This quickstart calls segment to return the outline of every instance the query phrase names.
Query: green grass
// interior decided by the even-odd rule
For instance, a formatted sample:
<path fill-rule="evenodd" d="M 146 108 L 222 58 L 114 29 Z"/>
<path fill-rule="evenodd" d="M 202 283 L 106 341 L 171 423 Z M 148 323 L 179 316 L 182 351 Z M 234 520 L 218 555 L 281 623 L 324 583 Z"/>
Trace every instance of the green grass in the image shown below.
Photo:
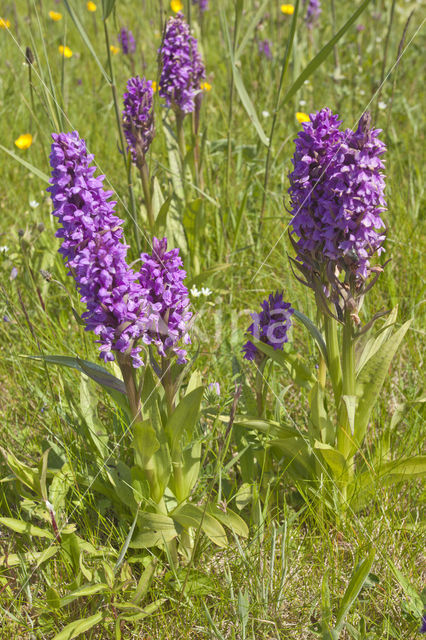
<path fill-rule="evenodd" d="M 353 127 L 368 104 L 388 146 L 386 161 L 388 212 L 386 250 L 380 261 L 390 260 L 363 308 L 365 319 L 381 308 L 399 305 L 398 323 L 413 321 L 389 375 L 369 427 L 366 450 L 370 452 L 377 435 L 388 437 L 391 459 L 422 453 L 424 406 L 411 402 L 422 395 L 424 360 L 424 229 L 422 61 L 421 3 L 396 3 L 385 68 L 392 70 L 409 13 L 415 10 L 406 34 L 404 54 L 376 97 L 392 2 L 372 2 L 359 20 L 366 28 L 358 33 L 353 27 L 337 46 L 338 74 L 333 53 L 278 114 L 272 150 L 264 223 L 261 236 L 257 237 L 267 153 L 234 88 L 231 121 L 229 108 L 231 69 L 219 13 L 220 3 L 232 38 L 233 2 L 213 3 L 200 24 L 192 7 L 193 25 L 200 42 L 212 90 L 205 96 L 200 129 L 205 132 L 203 228 L 201 246 L 191 255 L 178 221 L 184 212 L 176 210 L 168 228 L 173 243 L 181 245 L 189 280 L 218 264 L 224 267 L 202 282 L 213 291 L 211 297 L 192 298 L 194 310 L 199 312 L 193 348 L 204 383 L 221 382 L 220 411 L 228 417 L 240 367 L 249 381 L 254 375 L 239 353 L 250 314 L 269 293 L 283 287 L 287 300 L 315 320 L 314 297 L 292 277 L 287 256 L 291 249 L 286 232 L 290 218 L 285 209 L 293 145 L 299 126 L 294 115 L 298 111 L 311 112 L 326 106 L 339 113 L 346 127 Z M 423 529 L 418 481 L 381 488 L 363 511 L 335 518 L 312 501 L 301 502 L 287 472 L 276 464 L 268 472 L 275 487 L 264 510 L 248 506 L 241 512 L 250 526 L 249 539 L 229 537 L 228 548 L 220 549 L 202 535 L 190 566 L 183 565 L 176 575 L 163 553 L 141 607 L 162 598 L 159 608 L 138 623 L 122 622 L 122 638 L 200 638 L 312 639 L 320 617 L 322 579 L 327 569 L 332 608 L 335 615 L 353 569 L 374 548 L 376 552 L 372 575 L 346 618 L 356 631 L 345 630 L 340 637 L 371 640 L 416 638 L 419 625 L 419 599 L 422 587 Z M 75 523 L 79 537 L 103 552 L 95 559 L 87 550 L 81 559 L 84 582 L 108 580 L 108 550 L 113 566 L 130 526 L 114 514 L 106 500 L 83 484 L 95 467 L 86 445 L 86 421 L 80 402 L 80 374 L 26 359 L 22 355 L 63 354 L 99 361 L 96 346 L 70 310 L 84 311 L 57 250 L 56 227 L 44 181 L 0 150 L 0 244 L 9 248 L 0 255 L 1 288 L 0 321 L 0 445 L 31 467 L 37 467 L 43 452 L 51 446 L 49 468 L 56 452 L 68 461 L 72 480 L 58 523 Z M 118 137 L 110 88 L 61 3 L 54 6 L 34 0 L 4 4 L 0 17 L 11 19 L 10 33 L 0 29 L 0 144 L 48 175 L 51 131 L 78 129 L 118 198 L 117 214 L 125 219 L 126 236 L 136 257 L 126 178 L 117 145 Z M 1 527 L 0 555 L 20 554 L 17 565 L 0 567 L 0 638 L 52 638 L 71 621 L 112 610 L 110 597 L 95 594 L 55 609 L 54 600 L 75 588 L 72 563 L 53 557 L 38 568 L 22 554 L 47 548 L 47 541 Z M 280 14 L 279 2 L 270 3 L 255 34 L 273 40 L 273 61 L 260 57 L 252 35 L 238 67 L 265 133 L 269 132 L 290 18 Z M 108 21 L 112 41 L 123 24 L 131 27 L 137 39 L 136 72 L 158 80 L 156 52 L 160 42 L 158 1 L 121 1 Z M 193 498 L 199 501 L 212 487 L 235 506 L 235 494 L 243 479 L 239 462 L 219 476 L 216 465 L 225 428 L 206 411 L 198 426 L 206 462 Z M 50 531 L 50 515 L 42 502 L 15 480 L 1 460 L 0 517 L 23 518 Z M 319 26 L 309 36 L 300 15 L 284 93 L 308 62 L 333 35 L 330 3 L 324 0 Z M 274 374 L 268 406 L 277 415 L 289 415 L 301 429 L 307 424 L 308 399 L 289 387 L 290 381 Z M 108 397 L 89 382 L 112 456 L 129 451 L 130 441 Z M 149 161 L 165 196 L 175 188 L 157 94 L 156 134 Z M 133 549 L 118 575 L 122 585 L 114 599 L 116 605 L 128 602 L 149 556 Z M 96 14 L 87 13 L 84 2 L 74 3 L 102 66 L 107 67 L 100 2 Z M 120 53 L 112 57 L 120 97 L 131 74 L 129 62 Z M 294 328 L 293 343 L 314 362 L 315 348 L 301 328 Z M 95 626 L 85 638 L 119 638 L 112 623 Z M 26 45 L 35 52 L 33 105 L 24 55 Z M 243 37 L 258 5 L 246 0 L 239 28 Z M 20 151 L 12 144 L 21 133 L 32 132 L 35 141 L 27 151 Z M 355 7 L 343 2 L 336 6 L 338 28 L 348 19 Z M 401 403 L 408 403 L 398 424 L 391 429 L 391 416 Z M 57 50 L 65 38 L 74 56 L 64 61 Z M 228 464 L 239 448 L 233 437 L 224 464 Z M 53 8 L 63 13 L 62 21 L 53 23 L 47 14 Z M 262 469 L 262 449 L 256 453 L 259 473 Z M 53 279 L 46 280 L 39 270 L 49 271 Z M 142 194 L 134 175 L 137 200 Z M 141 212 L 138 222 L 146 229 Z"/>

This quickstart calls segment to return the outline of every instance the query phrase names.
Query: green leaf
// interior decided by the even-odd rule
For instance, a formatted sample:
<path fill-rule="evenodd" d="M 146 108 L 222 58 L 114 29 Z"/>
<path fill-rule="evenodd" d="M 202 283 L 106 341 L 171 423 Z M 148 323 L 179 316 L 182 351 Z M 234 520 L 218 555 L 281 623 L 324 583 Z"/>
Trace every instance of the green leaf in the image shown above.
<path fill-rule="evenodd" d="M 173 519 L 167 515 L 147 512 L 140 512 L 138 519 L 138 525 L 140 532 L 134 537 L 129 545 L 132 548 L 146 548 L 166 543 L 178 536 Z"/>
<path fill-rule="evenodd" d="M 200 386 L 184 396 L 171 415 L 168 420 L 165 429 L 170 445 L 172 457 L 175 450 L 179 443 L 183 433 L 185 430 L 190 436 L 193 433 L 198 419 L 201 401 L 204 391 L 204 387 Z"/>
<path fill-rule="evenodd" d="M 407 458 L 402 458 L 398 460 L 387 462 L 381 465 L 377 470 L 363 472 L 357 479 L 357 485 L 361 491 L 371 492 L 376 490 L 377 486 L 384 486 L 398 482 L 418 477 L 422 477 L 426 475 L 426 456 L 419 456 Z"/>
<path fill-rule="evenodd" d="M 187 203 L 183 213 L 183 225 L 187 239 L 188 248 L 192 254 L 196 250 L 197 242 L 197 232 L 198 224 L 197 224 L 202 204 L 202 198 L 198 198 Z"/>
<path fill-rule="evenodd" d="M 42 565 L 46 561 L 58 553 L 60 547 L 55 545 L 51 545 L 44 550 L 39 552 L 31 551 L 21 554 L 11 554 L 0 556 L 0 566 L 6 566 L 11 567 L 20 565 L 24 562 L 31 564 L 35 563 L 37 568 Z"/>
<path fill-rule="evenodd" d="M 201 285 L 212 276 L 218 273 L 228 269 L 234 265 L 230 264 L 218 264 L 213 267 L 208 269 L 193 277 L 185 281 L 187 288 L 191 289 L 194 284 L 197 286 Z"/>
<path fill-rule="evenodd" d="M 236 513 L 227 507 L 225 512 L 221 510 L 218 505 L 209 504 L 207 507 L 206 512 L 218 520 L 237 535 L 242 537 L 247 538 L 249 534 L 249 530 L 245 521 Z"/>
<path fill-rule="evenodd" d="M 336 616 L 335 630 L 339 632 L 343 629 L 345 617 L 358 596 L 370 572 L 375 556 L 375 550 L 372 549 L 366 559 L 354 570 Z"/>
<path fill-rule="evenodd" d="M 144 570 L 141 576 L 136 589 L 132 598 L 131 603 L 138 605 L 140 601 L 144 598 L 148 591 L 157 565 L 157 558 L 154 556 L 149 559 L 149 563 Z"/>
<path fill-rule="evenodd" d="M 60 599 L 60 606 L 63 607 L 68 605 L 73 602 L 77 599 L 83 597 L 92 596 L 98 593 L 103 592 L 109 590 L 108 585 L 103 583 L 98 583 L 96 584 L 85 584 L 75 590 L 70 592 Z"/>
<path fill-rule="evenodd" d="M 41 498 L 41 490 L 38 469 L 33 469 L 16 458 L 14 454 L 3 449 L 1 449 L 7 464 L 11 470 L 19 480 L 33 491 Z"/>
<path fill-rule="evenodd" d="M 46 600 L 49 607 L 55 609 L 59 609 L 60 607 L 60 597 L 58 593 L 54 588 L 50 587 L 48 587 L 46 591 Z"/>
<path fill-rule="evenodd" d="M 328 417 L 324 404 L 324 390 L 317 381 L 312 388 L 310 396 L 310 417 L 314 430 L 314 439 L 320 439 L 324 444 L 333 445 L 335 442 L 335 429 L 333 423 Z"/>
<path fill-rule="evenodd" d="M 296 309 L 294 311 L 294 317 L 302 323 L 309 332 L 314 340 L 317 344 L 326 363 L 328 363 L 328 356 L 326 344 L 322 335 L 320 331 L 312 321 L 305 315 Z"/>
<path fill-rule="evenodd" d="M 357 361 L 357 376 L 361 370 L 371 356 L 372 356 L 378 351 L 391 335 L 396 322 L 398 307 L 397 305 L 390 313 L 381 329 L 374 334 L 374 336 L 369 336 L 369 332 L 366 334 L 368 338 L 363 347 Z M 360 343 L 362 343 L 363 335 L 359 339 Z M 359 346 L 357 343 L 357 351 L 359 350 Z"/>
<path fill-rule="evenodd" d="M 152 425 L 151 421 L 148 418 L 147 420 L 135 422 L 132 428 L 134 437 L 132 446 L 135 450 L 135 460 L 137 464 L 141 469 L 145 469 L 149 461 L 155 452 L 161 447 L 157 437 L 156 432 Z"/>
<path fill-rule="evenodd" d="M 182 171 L 179 150 L 177 142 L 167 118 L 166 112 L 164 111 L 162 121 L 168 155 L 171 176 L 173 187 L 173 192 L 180 200 L 184 201 L 185 198 L 184 187 L 182 176 Z"/>
<path fill-rule="evenodd" d="M 76 620 L 68 624 L 61 632 L 54 636 L 53 640 L 72 640 L 93 627 L 97 624 L 101 622 L 103 618 L 103 612 L 99 612 L 94 615 L 87 618 L 83 619 Z"/>
<path fill-rule="evenodd" d="M 227 539 L 225 531 L 219 522 L 203 509 L 191 503 L 188 503 L 182 506 L 178 506 L 171 514 L 171 517 L 179 524 L 186 529 L 192 527 L 196 529 L 200 527 L 209 538 L 219 547 L 227 547 Z"/>
<path fill-rule="evenodd" d="M 50 179 L 48 175 L 44 173 L 30 163 L 25 160 L 13 151 L 8 149 L 0 144 L 0 149 L 9 155 L 35 175 L 45 182 L 49 184 Z"/>
<path fill-rule="evenodd" d="M 110 84 L 110 79 L 108 75 L 100 61 L 86 32 L 84 28 L 76 14 L 69 0 L 64 0 L 64 2 L 69 14 L 75 25 L 83 41 L 89 50 L 93 57 L 100 70 L 106 81 Z"/>
<path fill-rule="evenodd" d="M 328 571 L 326 571 L 323 577 L 321 589 L 321 626 L 323 635 L 323 639 L 325 640 L 327 632 L 329 634 L 331 630 L 330 626 L 332 618 L 332 614 L 330 594 L 328 580 Z"/>
<path fill-rule="evenodd" d="M 115 6 L 115 0 L 102 0 L 103 18 L 105 22 L 113 10 Z"/>
<path fill-rule="evenodd" d="M 160 208 L 157 216 L 155 220 L 155 228 L 158 235 L 166 229 L 167 217 L 172 199 L 172 196 L 169 196 L 163 203 Z"/>
<path fill-rule="evenodd" d="M 409 601 L 409 608 L 413 615 L 419 620 L 421 620 L 424 612 L 424 607 L 421 595 L 416 590 L 409 581 L 394 564 L 388 557 L 387 562 L 391 568 L 394 575 Z"/>
<path fill-rule="evenodd" d="M 17 519 L 5 517 L 0 517 L 0 524 L 18 533 L 25 533 L 33 537 L 39 537 L 54 540 L 55 536 L 49 531 L 42 529 L 27 522 Z"/>
<path fill-rule="evenodd" d="M 346 460 L 342 453 L 330 445 L 317 441 L 314 443 L 314 450 L 319 450 L 323 458 L 331 469 L 335 480 L 337 481 L 346 483 L 348 480 L 348 469 Z"/>
<path fill-rule="evenodd" d="M 235 65 L 234 61 L 231 60 L 235 86 L 237 90 L 242 103 L 250 120 L 255 128 L 262 143 L 267 147 L 270 141 L 264 132 L 258 117 L 254 106 L 245 87 L 239 70 Z"/>
<path fill-rule="evenodd" d="M 355 418 L 355 440 L 359 445 L 362 441 L 365 434 L 372 410 L 376 403 L 385 380 L 392 360 L 404 337 L 412 321 L 408 321 L 385 342 L 368 360 L 359 373 L 356 380 L 356 394 L 358 398 L 358 405 Z"/>
<path fill-rule="evenodd" d="M 308 64 L 287 92 L 282 101 L 280 108 L 289 101 L 303 84 L 316 70 L 331 52 L 337 43 L 348 30 L 366 8 L 371 0 L 364 0 L 348 21 L 344 25 L 337 33 L 321 50 Z"/>

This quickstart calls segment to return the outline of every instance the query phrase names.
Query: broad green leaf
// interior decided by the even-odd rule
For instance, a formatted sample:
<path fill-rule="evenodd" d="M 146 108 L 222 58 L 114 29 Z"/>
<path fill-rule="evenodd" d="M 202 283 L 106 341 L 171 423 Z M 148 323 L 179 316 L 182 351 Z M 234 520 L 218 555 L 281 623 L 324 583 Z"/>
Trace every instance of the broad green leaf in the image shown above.
<path fill-rule="evenodd" d="M 183 225 L 187 240 L 188 247 L 191 253 L 195 252 L 197 245 L 197 240 L 198 220 L 202 203 L 202 198 L 198 198 L 187 203 L 183 213 Z"/>
<path fill-rule="evenodd" d="M 217 545 L 221 547 L 227 547 L 227 539 L 226 534 L 222 526 L 219 522 L 203 509 L 193 504 L 188 503 L 178 507 L 171 513 L 171 517 L 184 528 L 188 528 L 192 527 L 196 529 L 200 527 L 209 538 Z"/>
<path fill-rule="evenodd" d="M 160 444 L 157 438 L 156 432 L 152 425 L 151 421 L 148 418 L 147 420 L 135 422 L 132 427 L 134 439 L 133 440 L 132 446 L 135 450 L 135 460 L 141 469 L 145 469 L 149 461 L 155 452 L 160 448 Z"/>
<path fill-rule="evenodd" d="M 239 488 L 235 496 L 235 503 L 237 507 L 240 511 L 251 502 L 252 498 L 252 485 L 246 482 L 239 487 Z"/>
<path fill-rule="evenodd" d="M 331 445 L 335 444 L 335 428 L 332 421 L 328 417 L 324 404 L 324 391 L 320 384 L 317 381 L 313 386 L 310 395 L 310 418 L 314 428 L 314 438 L 326 444 Z"/>
<path fill-rule="evenodd" d="M 172 458 L 175 450 L 179 443 L 184 431 L 191 435 L 194 431 L 199 414 L 201 401 L 205 388 L 201 386 L 192 391 L 184 397 L 177 406 L 169 418 L 165 430 L 170 443 Z"/>
<path fill-rule="evenodd" d="M 9 155 L 35 175 L 48 184 L 50 179 L 48 175 L 44 173 L 34 166 L 25 160 L 20 156 L 13 151 L 8 149 L 0 144 L 0 149 Z"/>
<path fill-rule="evenodd" d="M 352 436 L 354 434 L 355 422 L 355 416 L 357 401 L 357 397 L 352 395 L 341 395 L 341 399 L 345 404 L 347 416 Z"/>
<path fill-rule="evenodd" d="M 49 500 L 52 504 L 56 512 L 65 508 L 65 500 L 69 490 L 75 484 L 75 479 L 69 464 L 65 463 L 61 469 L 56 472 L 49 487 Z"/>
<path fill-rule="evenodd" d="M 82 416 L 87 426 L 87 431 L 91 442 L 92 442 L 96 452 L 100 455 L 102 459 L 106 459 L 109 455 L 108 440 L 108 432 L 106 428 L 98 418 L 96 412 L 98 401 L 89 384 L 85 375 L 82 375 L 80 382 L 80 408 Z"/>
<path fill-rule="evenodd" d="M 325 571 L 322 582 L 321 591 L 321 624 L 323 636 L 323 639 L 326 633 L 331 631 L 330 626 L 332 618 L 332 614 L 330 594 L 328 580 L 328 571 Z"/>
<path fill-rule="evenodd" d="M 31 564 L 35 563 L 37 568 L 40 566 L 46 561 L 58 553 L 60 547 L 55 545 L 51 545 L 44 550 L 39 552 L 31 551 L 20 554 L 11 554 L 0 556 L 0 566 L 6 566 L 11 567 L 20 565 L 24 562 Z"/>
<path fill-rule="evenodd" d="M 135 549 L 150 548 L 155 546 L 162 547 L 173 539 L 177 537 L 178 533 L 175 529 L 169 529 L 171 530 L 145 531 L 140 532 L 133 538 L 129 546 Z"/>
<path fill-rule="evenodd" d="M 118 619 L 123 621 L 136 622 L 145 618 L 155 613 L 166 600 L 166 598 L 160 598 L 151 603 L 145 607 L 139 612 L 132 615 L 120 615 Z"/>
<path fill-rule="evenodd" d="M 247 429 L 259 431 L 272 437 L 281 439 L 298 437 L 300 434 L 296 429 L 283 425 L 276 421 L 246 416 L 241 416 L 237 415 L 234 421 L 234 426 L 239 426 Z M 229 416 L 220 416 L 220 419 L 226 423 L 229 421 Z"/>
<path fill-rule="evenodd" d="M 309 332 L 314 340 L 317 344 L 326 363 L 328 363 L 328 356 L 326 344 L 322 335 L 320 331 L 312 321 L 305 315 L 301 312 L 296 309 L 294 311 L 294 317 L 302 323 Z"/>
<path fill-rule="evenodd" d="M 371 337 L 367 331 L 367 339 L 357 360 L 357 376 L 359 373 L 370 357 L 374 355 L 391 336 L 396 322 L 398 307 L 397 305 L 390 313 L 387 318 L 381 329 L 372 336 Z M 363 336 L 361 336 L 360 341 L 362 341 Z M 359 348 L 357 343 L 357 349 Z"/>
<path fill-rule="evenodd" d="M 97 624 L 101 622 L 104 614 L 101 612 L 99 612 L 94 615 L 87 618 L 83 619 L 76 620 L 66 625 L 60 633 L 56 634 L 52 640 L 72 640 L 95 626 Z"/>
<path fill-rule="evenodd" d="M 110 84 L 110 79 L 99 59 L 92 44 L 90 39 L 87 34 L 76 13 L 69 0 L 64 0 L 64 2 L 69 14 L 75 25 L 83 41 L 88 48 L 106 81 Z"/>
<path fill-rule="evenodd" d="M 388 557 L 387 561 L 393 572 L 396 579 L 403 590 L 406 596 L 409 600 L 409 608 L 413 614 L 417 619 L 421 620 L 424 613 L 424 606 L 421 595 L 416 590 L 409 581 Z"/>
<path fill-rule="evenodd" d="M 165 231 L 167 223 L 167 218 L 170 206 L 172 200 L 172 196 L 169 196 L 163 203 L 159 209 L 158 214 L 155 220 L 155 229 L 157 234 L 159 235 Z"/>
<path fill-rule="evenodd" d="M 145 474 L 150 485 L 151 495 L 152 499 L 158 504 L 163 497 L 166 488 L 172 471 L 172 461 L 165 431 L 163 425 L 158 403 L 154 402 L 150 408 L 150 412 L 151 423 L 155 431 L 160 446 L 151 457 L 144 467 Z"/>
<path fill-rule="evenodd" d="M 113 10 L 115 6 L 115 0 L 102 0 L 103 18 L 104 22 L 107 19 Z"/>
<path fill-rule="evenodd" d="M 181 163 L 178 145 L 169 121 L 165 112 L 164 111 L 162 121 L 169 161 L 170 171 L 173 187 L 173 192 L 180 200 L 184 201 L 185 197 Z"/>
<path fill-rule="evenodd" d="M 359 445 L 362 441 L 365 434 L 372 410 L 376 403 L 385 380 L 392 360 L 402 341 L 412 321 L 408 321 L 386 341 L 376 353 L 370 357 L 359 373 L 356 380 L 356 394 L 358 398 L 358 405 L 355 418 L 355 440 Z"/>
<path fill-rule="evenodd" d="M 375 556 L 375 550 L 373 549 L 362 563 L 353 572 L 349 583 L 344 595 L 336 616 L 335 630 L 339 632 L 343 629 L 345 617 L 358 596 L 370 572 Z"/>
<path fill-rule="evenodd" d="M 303 84 L 316 70 L 331 52 L 337 43 L 348 30 L 366 8 L 371 0 L 364 0 L 348 21 L 344 25 L 336 34 L 307 65 L 292 85 L 285 95 L 280 108 L 288 102 L 295 94 Z"/>
<path fill-rule="evenodd" d="M 41 497 L 41 490 L 38 469 L 33 469 L 16 458 L 14 454 L 3 449 L 1 449 L 7 464 L 11 470 L 20 481 Z"/>
<path fill-rule="evenodd" d="M 136 589 L 132 598 L 131 603 L 138 605 L 140 601 L 144 598 L 148 591 L 152 580 L 154 575 L 157 564 L 157 558 L 153 555 L 149 560 L 148 564 L 145 568 L 140 578 Z"/>
<path fill-rule="evenodd" d="M 106 472 L 120 501 L 130 508 L 132 512 L 136 509 L 136 502 L 134 496 L 132 485 L 132 479 L 131 470 L 121 459 L 117 464 L 115 468 L 106 468 Z"/>
<path fill-rule="evenodd" d="M 93 596 L 95 594 L 109 590 L 108 585 L 103 583 L 98 583 L 96 584 L 85 584 L 75 590 L 70 592 L 60 599 L 60 606 L 62 607 L 66 606 L 77 599 L 81 597 Z"/>
<path fill-rule="evenodd" d="M 345 458 L 342 453 L 333 447 L 322 442 L 316 441 L 314 447 L 315 450 L 319 450 L 323 458 L 333 472 L 334 479 L 338 482 L 347 482 L 348 478 L 348 467 Z"/>
<path fill-rule="evenodd" d="M 247 538 L 249 534 L 249 530 L 247 525 L 243 519 L 236 513 L 227 507 L 225 511 L 221 510 L 218 505 L 209 504 L 207 507 L 206 512 L 218 520 L 237 535 L 242 537 Z"/>
<path fill-rule="evenodd" d="M 42 529 L 27 522 L 18 519 L 5 517 L 0 517 L 0 524 L 18 533 L 24 533 L 29 535 L 32 537 L 39 537 L 54 540 L 55 538 L 52 532 Z"/>
<path fill-rule="evenodd" d="M 46 600 L 49 607 L 55 609 L 59 609 L 60 607 L 60 597 L 57 591 L 52 587 L 48 587 L 46 591 Z"/>
<path fill-rule="evenodd" d="M 357 479 L 357 485 L 363 491 L 374 491 L 379 486 L 385 486 L 393 483 L 418 477 L 422 477 L 426 475 L 426 456 L 419 455 L 408 458 L 402 458 L 398 460 L 387 462 L 383 464 L 376 470 L 363 472 Z"/>
<path fill-rule="evenodd" d="M 269 442 L 269 446 L 279 448 L 289 460 L 291 462 L 291 466 L 294 466 L 301 478 L 310 477 L 315 473 L 315 468 L 313 456 L 309 446 L 305 439 L 300 436 L 283 439 L 274 439 Z"/>
<path fill-rule="evenodd" d="M 174 468 L 180 467 L 182 476 L 179 489 L 173 480 L 173 475 L 170 480 L 169 487 L 179 501 L 185 500 L 190 496 L 191 492 L 197 481 L 199 476 L 201 452 L 201 442 L 197 442 L 193 445 L 185 448 L 182 454 L 182 462 L 174 462 L 173 464 Z M 181 491 L 183 495 L 179 495 Z"/>

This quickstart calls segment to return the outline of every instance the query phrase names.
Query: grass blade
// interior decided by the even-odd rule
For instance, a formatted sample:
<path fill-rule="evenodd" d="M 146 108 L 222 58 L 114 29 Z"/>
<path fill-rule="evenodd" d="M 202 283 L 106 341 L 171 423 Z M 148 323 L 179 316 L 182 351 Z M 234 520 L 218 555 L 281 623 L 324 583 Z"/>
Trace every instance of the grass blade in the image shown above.
<path fill-rule="evenodd" d="M 322 63 L 331 52 L 336 44 L 363 12 L 369 4 L 370 0 L 364 0 L 360 6 L 351 17 L 338 32 L 311 61 L 297 78 L 284 97 L 280 108 L 289 101 L 303 84 L 314 72 Z"/>
<path fill-rule="evenodd" d="M 0 144 L 0 149 L 9 155 L 35 175 L 48 184 L 50 179 L 48 175 L 41 171 L 33 165 L 22 158 L 14 152 L 8 149 Z"/>

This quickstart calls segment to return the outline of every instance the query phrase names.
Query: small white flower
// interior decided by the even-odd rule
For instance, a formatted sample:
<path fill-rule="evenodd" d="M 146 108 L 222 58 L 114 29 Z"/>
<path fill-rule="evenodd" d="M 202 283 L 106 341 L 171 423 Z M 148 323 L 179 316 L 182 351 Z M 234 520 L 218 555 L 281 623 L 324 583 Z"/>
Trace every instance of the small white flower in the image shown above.
<path fill-rule="evenodd" d="M 0 246 L 0 253 L 6 253 L 9 249 L 9 247 L 7 246 Z"/>
<path fill-rule="evenodd" d="M 194 284 L 191 289 L 190 292 L 193 297 L 198 297 L 200 296 L 202 292 L 201 291 L 197 289 L 196 285 Z"/>
<path fill-rule="evenodd" d="M 359 92 L 360 95 L 363 96 L 365 95 L 365 91 L 362 89 L 360 89 Z"/>
<path fill-rule="evenodd" d="M 300 100 L 299 103 L 300 106 L 304 106 L 306 105 L 306 101 L 304 100 Z"/>
<path fill-rule="evenodd" d="M 378 104 L 378 108 L 381 110 L 385 110 L 387 108 L 387 104 L 385 102 L 381 101 Z"/>
<path fill-rule="evenodd" d="M 205 296 L 210 296 L 212 293 L 212 291 L 207 287 L 202 287 L 202 294 Z"/>
<path fill-rule="evenodd" d="M 39 206 L 39 202 L 35 200 L 31 200 L 29 203 L 30 207 L 34 209 L 38 207 Z"/>
<path fill-rule="evenodd" d="M 266 118 L 269 117 L 270 117 L 270 113 L 268 111 L 264 110 L 263 112 L 262 110 L 262 116 Z"/>

